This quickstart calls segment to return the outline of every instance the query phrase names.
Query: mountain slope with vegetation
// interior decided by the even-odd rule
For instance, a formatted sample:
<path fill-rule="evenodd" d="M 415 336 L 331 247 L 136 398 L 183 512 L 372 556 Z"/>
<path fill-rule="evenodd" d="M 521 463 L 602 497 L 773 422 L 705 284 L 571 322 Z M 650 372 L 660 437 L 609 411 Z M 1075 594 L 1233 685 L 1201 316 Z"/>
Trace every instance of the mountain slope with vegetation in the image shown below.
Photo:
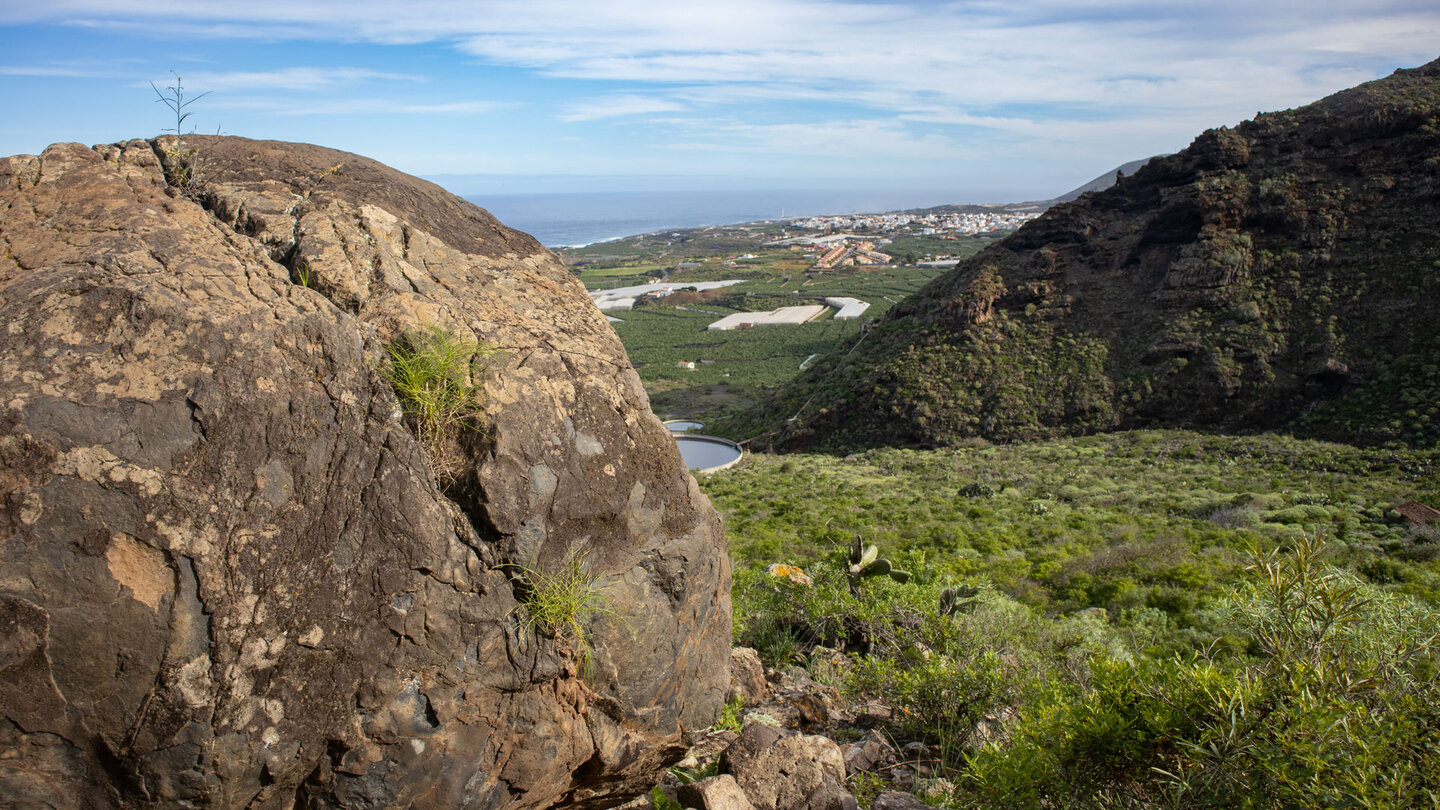
<path fill-rule="evenodd" d="M 842 448 L 896 444 L 946 447 L 973 437 L 1012 440 L 1155 426 L 1233 431 L 1281 430 L 1363 444 L 1395 441 L 1431 447 L 1440 437 L 1440 318 L 1440 67 L 1440 60 L 1356 87 L 1296 110 L 1260 115 L 1235 127 L 1207 131 L 1177 155 L 1158 158 L 1111 188 L 1061 205 L 902 302 L 878 324 L 777 394 L 777 399 L 725 427 L 776 446 Z"/>

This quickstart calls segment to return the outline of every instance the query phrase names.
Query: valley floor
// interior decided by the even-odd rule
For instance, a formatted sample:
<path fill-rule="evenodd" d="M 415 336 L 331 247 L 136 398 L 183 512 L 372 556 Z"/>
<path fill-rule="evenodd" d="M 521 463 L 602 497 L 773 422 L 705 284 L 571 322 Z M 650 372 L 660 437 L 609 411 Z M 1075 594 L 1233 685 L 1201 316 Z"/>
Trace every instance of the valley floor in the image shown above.
<path fill-rule="evenodd" d="M 1363 796 L 1362 806 L 1408 806 L 1435 801 L 1440 760 L 1436 627 L 1440 625 L 1440 525 L 1410 522 L 1396 507 L 1411 501 L 1440 505 L 1440 451 L 1368 449 L 1268 435 L 1233 437 L 1174 431 L 1143 431 L 1025 444 L 930 451 L 883 449 L 848 456 L 755 454 L 735 469 L 703 478 L 701 485 L 724 518 L 735 572 L 736 643 L 756 648 L 767 665 L 781 671 L 798 666 L 852 701 L 874 701 L 893 710 L 881 727 L 896 744 L 918 743 L 951 785 L 941 802 L 952 806 L 1332 806 L 1346 796 Z M 903 582 L 852 567 L 846 553 L 856 539 L 911 576 Z M 842 742 L 864 731 L 838 729 Z"/>

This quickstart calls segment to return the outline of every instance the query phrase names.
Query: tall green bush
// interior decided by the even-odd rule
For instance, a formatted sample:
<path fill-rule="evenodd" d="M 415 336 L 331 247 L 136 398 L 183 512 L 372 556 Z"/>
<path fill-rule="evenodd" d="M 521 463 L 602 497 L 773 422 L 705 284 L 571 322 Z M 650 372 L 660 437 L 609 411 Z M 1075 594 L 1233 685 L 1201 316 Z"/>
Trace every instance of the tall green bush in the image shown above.
<path fill-rule="evenodd" d="M 1225 624 L 1251 642 L 1251 654 L 1228 660 L 1195 656 L 1164 661 L 1098 661 L 1087 689 L 1073 683 L 1055 686 L 1046 698 L 1027 708 L 1011 743 L 987 747 L 970 759 L 964 798 L 972 803 L 1021 807 L 1146 807 L 1225 808 L 1358 807 L 1390 808 L 1434 806 L 1440 799 L 1440 694 L 1435 668 L 1440 610 L 1380 591 L 1321 563 L 1321 543 L 1307 535 L 1290 554 L 1254 555 L 1251 581 L 1219 606 Z"/>

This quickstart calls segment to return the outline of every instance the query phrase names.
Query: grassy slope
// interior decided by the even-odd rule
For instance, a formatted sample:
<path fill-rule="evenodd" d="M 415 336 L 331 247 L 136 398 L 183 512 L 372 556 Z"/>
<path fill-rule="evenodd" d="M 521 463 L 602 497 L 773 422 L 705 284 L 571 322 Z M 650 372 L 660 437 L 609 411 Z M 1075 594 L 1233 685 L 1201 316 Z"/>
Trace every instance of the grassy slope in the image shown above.
<path fill-rule="evenodd" d="M 701 486 L 724 517 L 735 571 L 736 642 L 757 647 L 772 666 L 806 665 L 816 678 L 896 709 L 883 728 L 898 743 L 922 741 L 957 787 L 942 798 L 951 807 L 1284 807 L 1323 804 L 1364 793 L 1363 806 L 1408 807 L 1435 798 L 1437 755 L 1435 650 L 1423 647 L 1440 615 L 1440 527 L 1421 529 L 1401 523 L 1388 507 L 1405 499 L 1440 504 L 1440 451 L 1377 450 L 1271 436 L 1232 438 L 1180 431 L 1140 431 L 1021 444 L 932 450 L 876 449 L 844 458 L 827 455 L 754 455 L 742 466 L 702 479 Z M 1264 592 L 1242 586 L 1250 550 L 1291 549 L 1316 536 L 1325 539 L 1324 562 L 1359 573 L 1355 592 L 1341 575 L 1315 578 L 1319 590 L 1298 602 L 1294 588 L 1276 603 L 1304 613 L 1299 639 L 1270 648 L 1255 629 L 1274 617 Z M 857 534 L 915 577 L 904 585 L 881 577 L 849 588 L 839 556 Z M 814 578 L 813 587 L 776 581 L 763 568 L 774 561 L 797 564 Z M 974 587 L 962 610 L 948 617 L 938 609 L 947 586 Z M 1334 603 L 1349 611 L 1355 634 L 1314 623 Z M 884 779 L 864 775 L 854 785 L 880 791 Z M 817 644 L 851 654 L 843 665 Z"/>
<path fill-rule="evenodd" d="M 1088 607 L 1161 607 L 1181 618 L 1206 590 L 1235 579 L 1239 557 L 1251 544 L 1280 545 L 1305 530 L 1329 537 L 1343 561 L 1423 598 L 1440 601 L 1440 565 L 1402 559 L 1412 545 L 1408 529 L 1385 516 L 1389 506 L 1410 499 L 1440 504 L 1440 451 L 1373 450 L 1273 436 L 1236 438 L 1177 431 L 1138 431 L 1024 444 L 933 450 L 874 449 L 853 456 L 756 454 L 737 469 L 705 478 L 701 485 L 723 515 L 736 568 L 779 562 L 807 564 L 835 552 L 859 534 L 924 577 L 985 578 L 1038 609 L 1060 613 Z"/>

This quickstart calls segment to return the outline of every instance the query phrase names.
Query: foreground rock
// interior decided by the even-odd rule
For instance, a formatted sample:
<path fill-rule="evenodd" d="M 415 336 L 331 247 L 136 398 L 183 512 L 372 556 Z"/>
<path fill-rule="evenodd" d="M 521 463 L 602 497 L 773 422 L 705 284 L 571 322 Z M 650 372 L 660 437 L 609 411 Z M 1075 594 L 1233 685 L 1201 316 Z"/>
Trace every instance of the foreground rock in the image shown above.
<path fill-rule="evenodd" d="M 783 672 L 765 668 L 754 649 L 736 647 L 731 654 L 731 695 L 746 702 L 741 733 L 715 727 L 698 740 L 658 787 L 667 797 L 692 810 L 852 810 L 860 805 L 850 788 L 858 785 L 872 807 L 899 810 L 925 806 L 952 797 L 955 785 L 935 775 L 940 763 L 925 745 L 913 741 L 898 751 L 889 735 L 879 728 L 893 714 L 891 708 L 869 701 L 845 703 L 836 688 L 816 682 L 809 670 L 796 666 Z M 849 664 L 846 656 L 819 646 L 811 651 L 809 667 L 827 679 Z M 688 779 L 704 773 L 716 774 L 687 783 Z M 743 696 L 763 694 L 756 703 Z M 757 676 L 765 683 L 761 690 L 753 682 Z M 638 803 L 628 810 L 644 810 Z"/>
<path fill-rule="evenodd" d="M 717 518 L 688 475 L 611 330 L 574 281 L 543 247 L 440 189 L 362 158 L 311 146 L 189 137 L 206 173 L 183 194 L 172 187 L 181 153 L 167 140 L 88 148 L 69 143 L 0 163 L 0 503 L 0 794 L 21 805 L 68 807 L 542 807 L 643 791 L 680 747 L 679 729 L 709 725 L 728 685 L 729 573 Z M 484 375 L 483 432 L 461 432 L 435 459 L 423 453 L 378 369 L 388 340 L 430 326 L 491 343 L 502 352 Z M 574 646 L 529 627 L 506 563 L 549 569 L 575 554 L 584 557 L 609 607 L 588 629 L 595 656 L 582 678 Z"/>

